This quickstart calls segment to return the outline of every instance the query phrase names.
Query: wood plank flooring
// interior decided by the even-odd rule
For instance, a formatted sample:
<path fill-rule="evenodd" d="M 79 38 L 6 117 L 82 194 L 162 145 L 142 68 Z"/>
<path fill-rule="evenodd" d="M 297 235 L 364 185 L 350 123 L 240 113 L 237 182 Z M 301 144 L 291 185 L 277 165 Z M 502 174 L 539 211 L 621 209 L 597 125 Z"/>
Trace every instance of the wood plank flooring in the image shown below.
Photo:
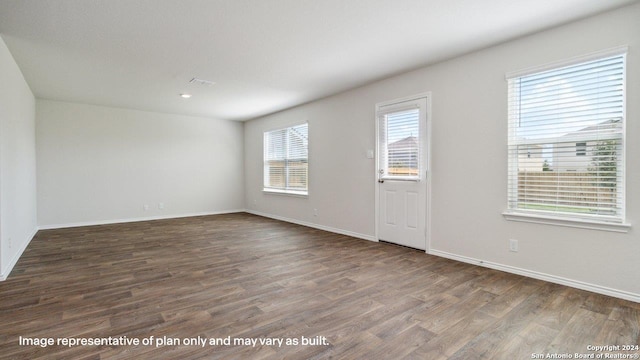
<path fill-rule="evenodd" d="M 43 231 L 37 234 L 7 280 L 0 283 L 0 358 L 5 359 L 452 359 L 531 359 L 536 354 L 640 354 L 640 351 L 589 351 L 587 345 L 640 345 L 640 304 L 431 256 L 426 253 L 388 244 L 371 242 L 246 214 L 233 214 Z M 20 345 L 20 339 L 97 339 L 126 337 L 144 342 L 154 337 L 150 345 L 100 345 L 96 346 Z M 233 345 L 235 339 L 267 339 L 290 339 L 291 344 Z M 231 341 L 232 345 L 184 345 L 184 339 Z M 156 339 L 174 339 L 175 343 L 156 347 Z"/>

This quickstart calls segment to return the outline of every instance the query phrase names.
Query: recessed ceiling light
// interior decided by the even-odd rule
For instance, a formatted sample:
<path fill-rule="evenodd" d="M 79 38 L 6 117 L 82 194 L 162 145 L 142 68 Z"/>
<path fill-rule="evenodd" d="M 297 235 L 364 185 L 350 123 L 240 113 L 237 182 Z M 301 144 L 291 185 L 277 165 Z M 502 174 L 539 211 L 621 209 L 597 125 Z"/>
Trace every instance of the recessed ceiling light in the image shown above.
<path fill-rule="evenodd" d="M 187 99 L 193 96 L 190 94 L 185 93 L 181 93 L 180 96 L 183 98 Z"/>

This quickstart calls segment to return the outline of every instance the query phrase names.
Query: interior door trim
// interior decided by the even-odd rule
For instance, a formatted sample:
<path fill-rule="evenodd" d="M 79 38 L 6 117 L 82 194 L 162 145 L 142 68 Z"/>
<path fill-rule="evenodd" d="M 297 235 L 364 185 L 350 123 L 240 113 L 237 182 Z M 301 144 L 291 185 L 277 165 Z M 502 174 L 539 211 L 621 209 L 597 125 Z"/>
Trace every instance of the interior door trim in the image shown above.
<path fill-rule="evenodd" d="M 431 149 L 432 131 L 432 93 L 429 91 L 392 100 L 382 102 L 375 104 L 375 140 L 375 171 L 372 178 L 374 182 L 375 202 L 375 242 L 384 241 L 379 238 L 380 217 L 380 184 L 378 176 L 380 168 L 379 163 L 379 146 L 378 142 L 379 132 L 379 119 L 380 109 L 395 103 L 403 102 L 426 98 L 426 146 L 424 150 L 426 151 L 424 182 L 426 199 L 425 217 L 425 234 L 426 246 L 425 253 L 431 254 L 431 196 L 432 176 L 431 163 L 432 153 Z"/>

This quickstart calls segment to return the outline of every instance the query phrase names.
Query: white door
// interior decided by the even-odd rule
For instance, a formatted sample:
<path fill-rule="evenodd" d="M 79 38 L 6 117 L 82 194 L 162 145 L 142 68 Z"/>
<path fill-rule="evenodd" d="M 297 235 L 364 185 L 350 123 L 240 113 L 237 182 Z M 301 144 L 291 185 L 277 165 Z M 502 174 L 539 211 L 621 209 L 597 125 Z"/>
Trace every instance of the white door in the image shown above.
<path fill-rule="evenodd" d="M 418 249 L 427 250 L 426 226 L 427 222 L 428 166 L 429 162 L 428 143 L 428 98 L 426 94 L 418 96 L 384 103 L 376 105 L 378 145 L 377 149 L 378 159 L 377 173 L 378 183 L 378 216 L 377 221 L 378 239 Z"/>

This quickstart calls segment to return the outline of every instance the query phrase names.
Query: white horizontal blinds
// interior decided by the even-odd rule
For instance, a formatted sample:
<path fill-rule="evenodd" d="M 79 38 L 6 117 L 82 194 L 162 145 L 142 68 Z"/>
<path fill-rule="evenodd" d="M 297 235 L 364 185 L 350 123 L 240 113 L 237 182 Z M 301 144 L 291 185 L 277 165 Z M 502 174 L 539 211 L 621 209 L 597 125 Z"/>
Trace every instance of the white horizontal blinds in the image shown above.
<path fill-rule="evenodd" d="M 266 132 L 264 134 L 264 187 L 268 189 L 299 191 L 306 192 L 308 188 L 308 124 L 303 124 L 297 126 Z"/>
<path fill-rule="evenodd" d="M 264 155 L 264 187 L 274 189 L 286 189 L 286 129 L 264 132 L 264 142 L 265 146 Z"/>
<path fill-rule="evenodd" d="M 382 178 L 419 178 L 421 161 L 420 156 L 420 109 L 415 106 L 408 109 L 401 110 L 380 114 L 379 127 L 380 168 L 382 171 Z"/>
<path fill-rule="evenodd" d="M 287 171 L 287 183 L 286 188 L 289 189 L 307 191 L 308 165 L 308 125 L 306 124 L 301 125 L 289 128 L 287 134 L 288 138 Z"/>
<path fill-rule="evenodd" d="M 509 205 L 510 209 L 541 211 L 621 221 L 623 217 L 624 189 L 624 93 L 625 55 L 621 54 L 542 72 L 516 77 L 509 79 Z"/>

